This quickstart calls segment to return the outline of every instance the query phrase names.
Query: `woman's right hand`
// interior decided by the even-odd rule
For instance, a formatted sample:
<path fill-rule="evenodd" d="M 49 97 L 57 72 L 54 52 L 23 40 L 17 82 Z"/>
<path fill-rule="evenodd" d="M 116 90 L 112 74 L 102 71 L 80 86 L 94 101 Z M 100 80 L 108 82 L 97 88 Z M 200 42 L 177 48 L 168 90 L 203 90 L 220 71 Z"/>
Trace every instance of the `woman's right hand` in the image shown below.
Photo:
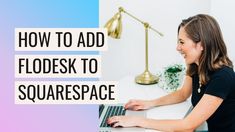
<path fill-rule="evenodd" d="M 139 110 L 144 110 L 149 109 L 153 107 L 154 107 L 153 101 L 149 100 L 131 100 L 127 102 L 124 107 L 125 109 L 138 111 Z"/>

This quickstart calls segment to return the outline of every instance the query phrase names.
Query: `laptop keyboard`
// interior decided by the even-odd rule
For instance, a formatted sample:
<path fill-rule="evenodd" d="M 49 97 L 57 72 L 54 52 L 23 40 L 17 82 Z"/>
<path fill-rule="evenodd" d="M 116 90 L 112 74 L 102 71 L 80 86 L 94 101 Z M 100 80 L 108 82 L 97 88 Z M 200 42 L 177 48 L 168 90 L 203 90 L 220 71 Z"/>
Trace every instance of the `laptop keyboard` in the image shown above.
<path fill-rule="evenodd" d="M 125 115 L 126 111 L 123 106 L 108 106 L 108 108 L 104 117 L 100 126 L 101 127 L 112 127 L 106 123 L 106 122 L 109 117 L 121 115 Z"/>
<path fill-rule="evenodd" d="M 102 104 L 100 105 L 99 106 L 99 119 L 101 115 L 105 106 Z"/>

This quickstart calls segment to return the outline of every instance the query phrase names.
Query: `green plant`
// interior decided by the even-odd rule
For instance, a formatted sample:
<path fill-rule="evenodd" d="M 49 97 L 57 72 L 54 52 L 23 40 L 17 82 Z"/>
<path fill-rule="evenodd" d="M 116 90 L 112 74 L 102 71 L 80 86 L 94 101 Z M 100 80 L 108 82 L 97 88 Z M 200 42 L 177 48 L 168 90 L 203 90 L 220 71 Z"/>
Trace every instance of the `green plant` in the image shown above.
<path fill-rule="evenodd" d="M 170 65 L 166 67 L 165 67 L 163 72 L 160 76 L 160 87 L 161 87 L 168 92 L 172 92 L 177 90 L 181 84 L 181 83 L 183 79 L 185 68 L 182 64 L 172 64 L 174 65 Z"/>
<path fill-rule="evenodd" d="M 180 72 L 185 69 L 183 67 L 181 64 L 174 64 L 174 65 L 166 67 L 166 70 L 165 71 L 169 73 L 175 73 Z"/>

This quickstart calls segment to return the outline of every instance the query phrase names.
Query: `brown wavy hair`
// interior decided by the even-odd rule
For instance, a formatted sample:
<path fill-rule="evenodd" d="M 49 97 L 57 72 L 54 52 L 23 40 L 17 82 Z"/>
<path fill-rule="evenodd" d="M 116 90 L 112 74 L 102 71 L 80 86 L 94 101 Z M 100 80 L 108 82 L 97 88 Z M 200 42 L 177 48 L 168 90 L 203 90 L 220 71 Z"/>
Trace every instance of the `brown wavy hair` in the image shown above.
<path fill-rule="evenodd" d="M 189 38 L 196 43 L 201 42 L 203 49 L 203 51 L 199 59 L 199 65 L 196 65 L 195 63 L 188 65 L 187 71 L 187 75 L 191 76 L 194 74 L 199 74 L 200 80 L 202 84 L 206 84 L 209 80 L 210 79 L 208 74 L 221 68 L 224 66 L 227 66 L 233 68 L 233 65 L 227 54 L 227 50 L 219 25 L 215 19 L 211 16 L 204 14 L 200 14 L 193 16 L 186 19 L 182 20 L 181 24 L 178 27 L 178 34 L 181 27 L 185 27 L 184 28 Z"/>

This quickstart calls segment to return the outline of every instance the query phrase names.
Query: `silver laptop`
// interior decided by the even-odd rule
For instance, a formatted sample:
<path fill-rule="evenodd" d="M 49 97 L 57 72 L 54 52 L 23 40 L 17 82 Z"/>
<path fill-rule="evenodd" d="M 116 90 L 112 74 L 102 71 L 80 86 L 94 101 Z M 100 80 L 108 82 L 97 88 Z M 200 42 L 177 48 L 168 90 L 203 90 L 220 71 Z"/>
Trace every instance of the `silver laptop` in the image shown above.
<path fill-rule="evenodd" d="M 108 118 L 113 116 L 120 115 L 128 115 L 139 116 L 146 117 L 146 112 L 144 111 L 135 111 L 125 110 L 123 106 L 123 104 L 107 105 L 102 105 L 104 104 L 100 105 L 99 106 L 99 132 L 143 132 L 146 130 L 143 128 L 134 127 L 128 128 L 121 128 L 123 127 L 114 128 L 107 124 L 106 121 Z"/>

